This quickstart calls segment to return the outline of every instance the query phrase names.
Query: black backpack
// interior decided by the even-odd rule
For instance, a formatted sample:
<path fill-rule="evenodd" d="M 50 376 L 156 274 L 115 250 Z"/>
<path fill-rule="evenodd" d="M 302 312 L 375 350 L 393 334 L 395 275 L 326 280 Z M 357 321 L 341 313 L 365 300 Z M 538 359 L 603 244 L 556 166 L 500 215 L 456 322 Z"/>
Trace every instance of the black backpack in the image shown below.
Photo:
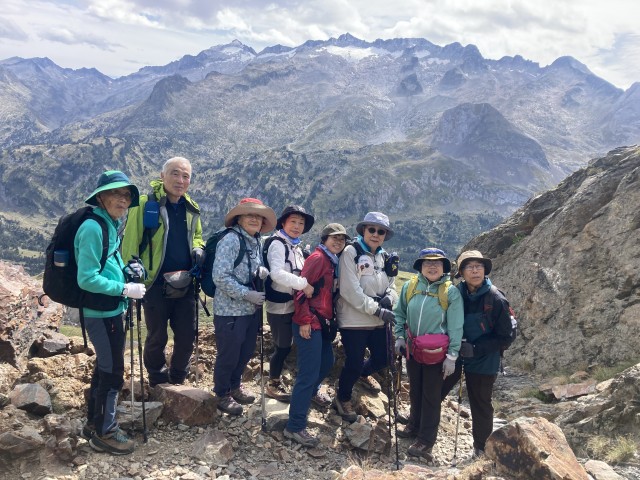
<path fill-rule="evenodd" d="M 87 346 L 82 307 L 103 311 L 115 310 L 123 297 L 88 292 L 80 288 L 77 282 L 78 269 L 75 256 L 74 241 L 78 228 L 86 219 L 93 219 L 101 226 L 103 243 L 102 254 L 100 262 L 100 272 L 104 269 L 108 256 L 109 240 L 107 226 L 103 218 L 93 213 L 93 207 L 88 206 L 79 209 L 75 212 L 61 217 L 56 227 L 51 241 L 47 247 L 45 257 L 45 266 L 43 278 L 43 292 L 53 301 L 80 310 L 80 319 L 85 347 Z M 54 251 L 68 251 L 68 260 L 65 266 L 56 266 L 54 262 Z M 113 254 L 117 254 L 117 249 Z"/>
<path fill-rule="evenodd" d="M 293 295 L 275 290 L 272 285 L 273 282 L 270 275 L 265 279 L 265 296 L 266 300 L 276 303 L 286 303 L 293 300 Z M 272 235 L 265 241 L 262 252 L 263 260 L 263 264 L 269 271 L 270 268 L 267 256 L 270 245 L 276 240 L 282 243 L 285 249 L 285 262 L 290 265 L 291 272 L 293 272 L 293 266 L 289 258 L 289 249 L 285 240 L 277 235 Z"/>
<path fill-rule="evenodd" d="M 240 250 L 234 262 L 234 268 L 240 264 L 245 255 L 247 249 L 245 241 L 241 234 L 235 230 L 229 227 L 216 232 L 207 240 L 204 251 L 204 260 L 201 271 L 201 277 L 200 282 L 201 288 L 205 295 L 212 298 L 215 296 L 216 286 L 212 278 L 212 270 L 215 258 L 217 246 L 221 239 L 230 232 L 234 232 L 239 237 L 240 243 Z"/>

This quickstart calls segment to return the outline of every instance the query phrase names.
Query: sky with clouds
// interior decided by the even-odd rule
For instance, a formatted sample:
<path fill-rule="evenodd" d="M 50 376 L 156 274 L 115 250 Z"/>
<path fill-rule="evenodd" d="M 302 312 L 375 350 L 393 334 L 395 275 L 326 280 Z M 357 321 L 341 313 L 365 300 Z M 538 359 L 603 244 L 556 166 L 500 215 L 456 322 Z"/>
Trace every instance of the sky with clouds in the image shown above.
<path fill-rule="evenodd" d="M 369 41 L 379 38 L 420 37 L 442 46 L 454 42 L 476 45 L 485 58 L 498 59 L 506 55 L 520 55 L 545 67 L 561 56 L 570 55 L 587 65 L 592 72 L 624 90 L 640 79 L 640 4 L 636 0 L 299 0 L 3 0 L 0 15 L 0 59 L 12 57 L 48 57 L 60 66 L 70 68 L 93 67 L 112 77 L 130 74 L 145 66 L 166 64 L 187 54 L 194 55 L 207 48 L 237 39 L 257 51 L 275 44 L 296 46 L 308 40 L 325 40 L 348 32 L 358 38 Z"/>

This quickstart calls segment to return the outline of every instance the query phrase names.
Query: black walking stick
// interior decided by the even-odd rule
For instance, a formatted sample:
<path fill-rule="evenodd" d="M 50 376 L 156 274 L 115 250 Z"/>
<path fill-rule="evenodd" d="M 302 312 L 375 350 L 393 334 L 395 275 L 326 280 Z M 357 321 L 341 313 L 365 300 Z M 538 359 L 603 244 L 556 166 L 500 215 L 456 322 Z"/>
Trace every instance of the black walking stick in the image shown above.
<path fill-rule="evenodd" d="M 454 445 L 454 450 L 453 457 L 451 462 L 451 466 L 455 467 L 457 463 L 457 450 L 459 429 L 460 415 L 461 406 L 462 400 L 462 390 L 464 378 L 464 367 L 462 362 L 461 364 L 461 374 L 459 382 L 458 400 L 458 404 L 455 436 Z"/>
<path fill-rule="evenodd" d="M 126 317 L 125 318 L 125 337 L 128 329 L 129 333 L 130 343 L 130 379 L 131 401 L 130 405 L 131 409 L 131 423 L 130 432 L 132 436 L 135 431 L 134 406 L 135 395 L 134 394 L 134 341 L 133 334 L 134 336 L 133 325 L 133 304 L 131 300 L 129 300 Z"/>
<path fill-rule="evenodd" d="M 143 440 L 146 444 L 148 440 L 148 434 L 146 420 L 145 395 L 144 385 L 143 362 L 142 355 L 143 357 L 141 334 L 141 300 L 137 298 L 136 303 L 137 336 L 138 340 L 138 349 L 140 372 L 141 398 L 143 426 Z M 134 282 L 139 283 L 143 280 L 134 273 Z M 136 261 L 141 262 L 139 257 L 133 256 Z"/>
<path fill-rule="evenodd" d="M 261 307 L 260 322 L 260 365 L 261 387 L 261 428 L 263 432 L 267 432 L 266 423 L 266 400 L 265 395 L 264 372 L 264 330 L 263 326 L 264 322 L 264 306 Z M 256 273 L 254 283 L 255 290 L 260 292 L 264 291 L 264 281 Z"/>
<path fill-rule="evenodd" d="M 387 338 L 387 360 L 389 367 L 390 377 L 387 386 L 387 395 L 389 400 L 388 405 L 388 424 L 390 439 L 392 434 L 391 419 L 391 402 L 393 401 L 395 436 L 396 470 L 400 470 L 401 465 L 399 459 L 399 452 L 397 430 L 397 418 L 398 414 L 395 381 L 395 365 L 393 348 L 394 350 L 394 338 L 392 330 L 392 322 L 387 322 L 386 328 Z"/>
<path fill-rule="evenodd" d="M 196 305 L 195 306 L 195 380 L 197 385 L 199 381 L 199 368 L 198 370 L 199 362 L 199 307 L 201 303 L 207 317 L 211 315 L 204 300 L 200 297 L 201 285 L 201 268 L 197 265 L 191 269 L 190 274 L 194 279 L 194 296 Z"/>

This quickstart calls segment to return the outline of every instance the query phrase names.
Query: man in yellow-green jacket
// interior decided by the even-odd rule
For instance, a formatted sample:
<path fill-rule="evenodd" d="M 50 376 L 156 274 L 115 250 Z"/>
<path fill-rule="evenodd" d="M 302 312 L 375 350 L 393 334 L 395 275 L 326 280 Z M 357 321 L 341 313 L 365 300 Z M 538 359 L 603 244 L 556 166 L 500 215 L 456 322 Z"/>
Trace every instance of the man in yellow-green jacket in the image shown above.
<path fill-rule="evenodd" d="M 203 260 L 203 244 L 199 206 L 186 194 L 191 180 L 192 167 L 189 161 L 182 157 L 173 157 L 164 163 L 160 180 L 151 181 L 152 193 L 140 196 L 140 205 L 130 210 L 124 235 L 122 251 L 125 262 L 136 256 L 140 256 L 149 273 L 145 283 L 148 288 L 143 305 L 148 332 L 144 347 L 144 362 L 151 386 L 162 383 L 182 384 L 187 376 L 196 333 L 194 285 L 188 271 Z M 166 364 L 164 351 L 168 339 L 167 328 L 168 324 L 174 333 L 174 346 L 170 364 Z"/>

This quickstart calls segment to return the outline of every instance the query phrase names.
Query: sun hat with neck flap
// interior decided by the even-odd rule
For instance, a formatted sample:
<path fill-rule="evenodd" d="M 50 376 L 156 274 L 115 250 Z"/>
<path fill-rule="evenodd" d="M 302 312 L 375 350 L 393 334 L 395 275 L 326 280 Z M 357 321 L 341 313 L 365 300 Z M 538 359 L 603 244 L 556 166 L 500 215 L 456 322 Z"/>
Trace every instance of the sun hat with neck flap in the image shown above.
<path fill-rule="evenodd" d="M 129 207 L 130 208 L 139 206 L 139 192 L 137 187 L 131 183 L 127 176 L 123 172 L 116 170 L 110 170 L 102 173 L 99 177 L 97 187 L 85 201 L 85 203 L 95 206 L 99 206 L 97 198 L 97 195 L 102 192 L 124 187 L 128 187 L 131 193 L 131 203 Z"/>

